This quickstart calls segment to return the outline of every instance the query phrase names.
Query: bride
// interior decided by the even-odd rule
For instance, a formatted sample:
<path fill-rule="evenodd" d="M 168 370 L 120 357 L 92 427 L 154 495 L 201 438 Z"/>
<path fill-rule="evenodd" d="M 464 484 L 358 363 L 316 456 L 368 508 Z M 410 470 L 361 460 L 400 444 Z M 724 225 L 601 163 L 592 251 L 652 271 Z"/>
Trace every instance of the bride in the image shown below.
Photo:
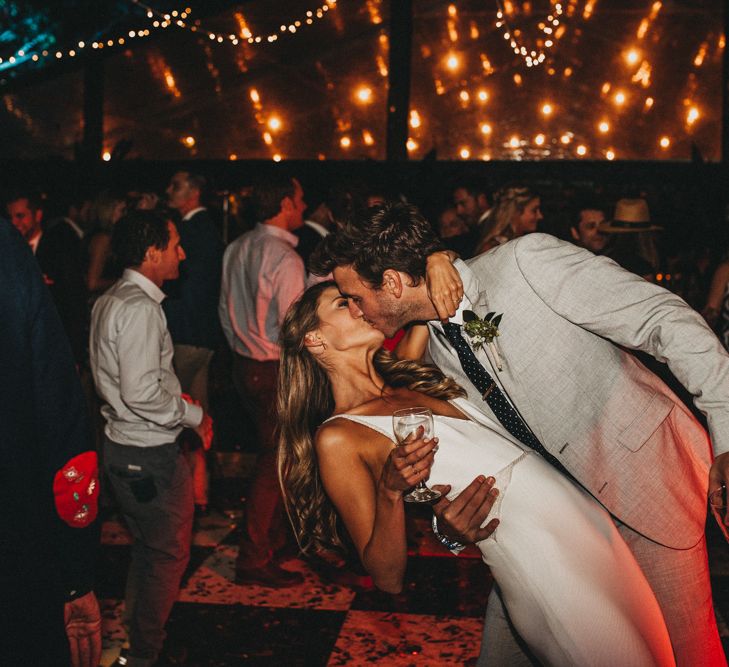
<path fill-rule="evenodd" d="M 527 451 L 502 428 L 462 398 L 466 392 L 434 367 L 398 360 L 381 349 L 383 334 L 362 319 L 351 317 L 347 301 L 330 281 L 311 287 L 289 311 L 282 327 L 278 406 L 280 418 L 279 475 L 286 506 L 300 545 L 305 554 L 342 547 L 349 538 L 378 588 L 397 594 L 402 588 L 407 558 L 403 492 L 426 478 L 430 484 L 450 484 L 453 498 L 479 473 L 493 476 L 500 493 L 490 516 L 500 521 L 493 535 L 477 544 L 501 591 L 511 620 L 536 657 L 546 665 L 642 666 L 675 664 L 662 615 L 649 585 L 605 510 L 532 451 Z M 419 405 L 433 410 L 437 437 L 411 439 L 396 447 L 390 418 L 395 410 Z"/>

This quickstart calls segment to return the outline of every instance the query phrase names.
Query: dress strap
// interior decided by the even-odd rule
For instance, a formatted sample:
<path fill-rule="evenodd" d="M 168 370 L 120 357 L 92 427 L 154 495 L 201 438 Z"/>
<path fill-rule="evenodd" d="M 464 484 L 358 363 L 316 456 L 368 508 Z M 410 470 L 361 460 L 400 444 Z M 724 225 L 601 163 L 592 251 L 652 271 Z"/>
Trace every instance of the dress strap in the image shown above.
<path fill-rule="evenodd" d="M 327 419 L 323 424 L 338 418 L 343 418 L 360 424 L 378 432 L 390 440 L 394 442 L 393 433 L 377 424 L 375 420 L 380 419 L 392 419 L 389 417 L 377 417 L 347 414 L 337 414 Z"/>

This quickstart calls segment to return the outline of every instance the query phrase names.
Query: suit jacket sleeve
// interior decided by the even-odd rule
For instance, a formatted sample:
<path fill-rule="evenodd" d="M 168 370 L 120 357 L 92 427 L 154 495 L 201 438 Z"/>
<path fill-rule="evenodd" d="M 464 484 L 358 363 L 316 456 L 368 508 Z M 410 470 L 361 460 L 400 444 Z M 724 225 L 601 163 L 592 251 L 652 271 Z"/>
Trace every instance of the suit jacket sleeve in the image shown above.
<path fill-rule="evenodd" d="M 729 452 L 729 355 L 703 319 L 680 297 L 625 270 L 612 261 L 545 234 L 529 234 L 512 244 L 517 265 L 523 277 L 538 296 L 553 312 L 575 324 L 629 349 L 642 350 L 668 365 L 674 375 L 694 397 L 695 404 L 706 415 L 715 453 Z"/>
<path fill-rule="evenodd" d="M 16 566 L 32 568 L 37 563 L 36 575 L 50 581 L 59 595 L 66 596 L 80 595 L 92 587 L 98 539 L 96 527 L 90 524 L 95 516 L 98 485 L 95 477 L 96 453 L 92 451 L 84 398 L 69 344 L 58 315 L 30 249 L 15 230 L 0 222 L 0 302 L 4 321 L 0 328 L 0 356 L 3 378 L 0 388 L 0 455 L 3 461 L 3 481 L 0 497 L 3 506 L 2 527 L 3 543 L 12 547 Z M 88 466 L 78 465 L 76 471 L 85 473 L 85 483 L 74 487 L 84 491 L 84 498 L 77 503 L 70 492 L 64 495 L 63 504 L 70 511 L 65 517 L 53 483 L 81 455 Z M 85 513 L 74 520 L 72 515 L 84 505 Z M 93 479 L 91 492 L 86 493 Z"/>

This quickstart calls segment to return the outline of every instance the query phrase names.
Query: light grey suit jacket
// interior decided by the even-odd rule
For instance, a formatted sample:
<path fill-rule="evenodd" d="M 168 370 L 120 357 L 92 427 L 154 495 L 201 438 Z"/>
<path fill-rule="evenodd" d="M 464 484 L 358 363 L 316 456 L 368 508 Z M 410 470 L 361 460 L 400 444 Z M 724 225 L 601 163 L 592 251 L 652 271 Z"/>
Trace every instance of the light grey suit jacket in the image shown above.
<path fill-rule="evenodd" d="M 457 266 L 463 280 L 466 306 L 482 317 L 488 310 L 503 313 L 498 340 L 503 371 L 495 370 L 485 349 L 477 350 L 476 355 L 497 380 L 542 443 L 616 518 L 653 540 L 674 548 L 688 548 L 696 544 L 704 530 L 711 445 L 705 431 L 667 386 L 621 347 L 642 350 L 667 363 L 674 374 L 694 396 L 696 404 L 707 416 L 716 453 L 729 451 L 729 356 L 699 315 L 677 296 L 619 267 L 612 261 L 545 234 L 530 234 Z M 434 362 L 467 390 L 470 399 L 493 419 L 493 413 L 464 373 L 454 350 L 444 337 L 439 323 L 431 322 L 429 353 Z"/>

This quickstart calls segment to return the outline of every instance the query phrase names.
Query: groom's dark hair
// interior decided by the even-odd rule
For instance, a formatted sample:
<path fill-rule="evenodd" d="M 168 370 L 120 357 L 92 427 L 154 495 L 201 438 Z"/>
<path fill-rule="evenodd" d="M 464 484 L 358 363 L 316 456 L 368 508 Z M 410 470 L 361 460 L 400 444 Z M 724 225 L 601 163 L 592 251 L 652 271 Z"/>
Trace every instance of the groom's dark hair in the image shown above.
<path fill-rule="evenodd" d="M 337 230 L 326 237 L 312 255 L 309 261 L 309 272 L 321 276 L 329 274 L 336 266 L 350 266 L 366 281 L 374 286 L 381 286 L 385 269 L 392 269 L 408 274 L 417 284 L 425 275 L 427 256 L 444 248 L 432 227 L 415 206 L 399 202 L 391 202 L 370 208 L 354 217 Z"/>

